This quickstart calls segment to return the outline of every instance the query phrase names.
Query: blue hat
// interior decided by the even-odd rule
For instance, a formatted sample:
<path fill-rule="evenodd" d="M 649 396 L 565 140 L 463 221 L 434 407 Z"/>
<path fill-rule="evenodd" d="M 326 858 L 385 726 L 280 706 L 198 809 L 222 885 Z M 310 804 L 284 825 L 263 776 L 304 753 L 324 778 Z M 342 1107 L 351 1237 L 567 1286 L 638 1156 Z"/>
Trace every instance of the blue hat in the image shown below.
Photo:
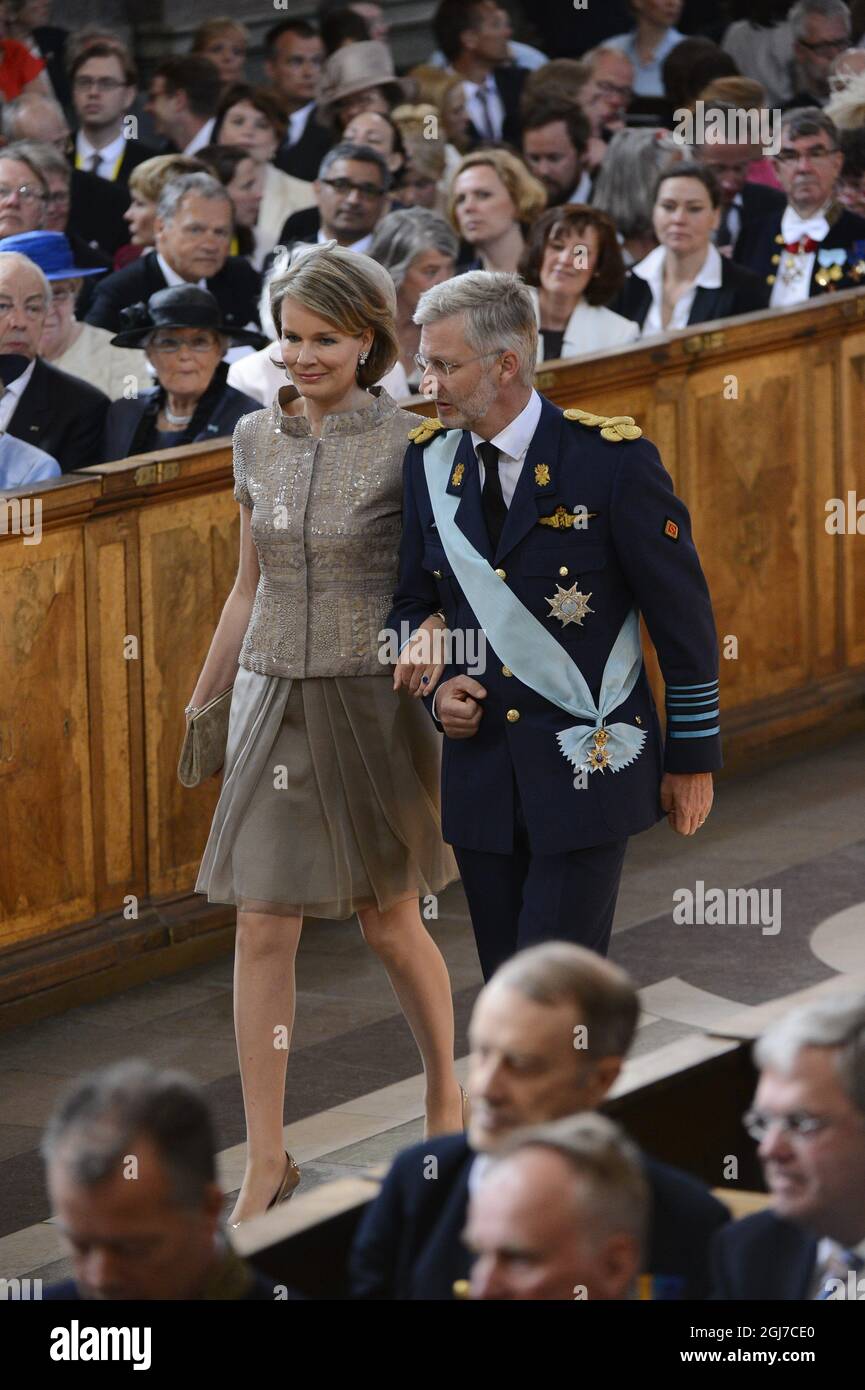
<path fill-rule="evenodd" d="M 36 264 L 42 270 L 49 281 L 73 279 L 107 273 L 107 267 L 75 267 L 73 252 L 69 241 L 63 233 L 50 231 L 31 231 L 0 239 L 0 252 L 16 252 L 24 255 Z"/>

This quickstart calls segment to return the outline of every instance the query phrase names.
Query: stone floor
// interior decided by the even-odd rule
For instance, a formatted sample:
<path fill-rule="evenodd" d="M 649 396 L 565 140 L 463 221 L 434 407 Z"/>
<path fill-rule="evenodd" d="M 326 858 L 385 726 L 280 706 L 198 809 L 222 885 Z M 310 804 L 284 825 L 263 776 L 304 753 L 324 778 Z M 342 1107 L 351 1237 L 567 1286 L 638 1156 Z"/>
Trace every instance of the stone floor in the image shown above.
<path fill-rule="evenodd" d="M 630 970 L 640 987 L 644 1013 L 634 1052 L 637 1057 L 710 1025 L 717 1016 L 764 1003 L 842 972 L 865 971 L 865 736 L 856 736 L 830 751 L 804 757 L 753 777 L 722 784 L 707 828 L 692 840 L 675 837 L 664 822 L 632 842 L 626 862 L 611 955 Z M 190 1070 L 205 1086 L 217 1120 L 221 1173 L 228 1201 L 243 1171 L 243 1116 L 232 1029 L 231 958 L 225 957 L 206 965 L 0 1036 L 0 1276 L 57 1277 L 68 1270 L 48 1209 L 37 1149 L 42 1127 L 62 1090 L 80 1071 L 132 1055 Z M 285 1107 L 286 1142 L 303 1167 L 302 1190 L 384 1163 L 422 1133 L 422 1093 L 416 1052 L 383 970 L 365 946 L 355 925 L 309 922 L 298 960 L 298 1004 Z M 759 926 L 677 926 L 672 919 L 673 892 L 698 882 L 726 889 L 750 885 L 781 893 L 781 929 L 773 935 Z M 428 924 L 447 959 L 454 993 L 459 1071 L 464 1073 L 465 1030 L 481 978 L 462 892 L 457 884 L 440 897 L 438 920 Z"/>

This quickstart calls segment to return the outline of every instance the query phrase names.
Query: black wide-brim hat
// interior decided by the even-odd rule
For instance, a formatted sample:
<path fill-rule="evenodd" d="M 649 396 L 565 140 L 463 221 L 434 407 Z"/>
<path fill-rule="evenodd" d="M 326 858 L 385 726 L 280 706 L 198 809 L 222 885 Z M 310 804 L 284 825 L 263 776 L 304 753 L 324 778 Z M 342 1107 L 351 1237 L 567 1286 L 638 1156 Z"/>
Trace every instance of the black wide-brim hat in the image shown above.
<path fill-rule="evenodd" d="M 193 285 L 182 285 L 162 289 L 151 295 L 146 305 L 142 301 L 132 305 L 120 312 L 121 331 L 110 340 L 114 347 L 139 347 L 155 330 L 167 328 L 187 328 L 212 330 L 228 337 L 234 345 L 249 345 L 257 349 L 266 346 L 270 340 L 260 332 L 236 326 L 224 320 L 219 304 L 212 292 Z"/>

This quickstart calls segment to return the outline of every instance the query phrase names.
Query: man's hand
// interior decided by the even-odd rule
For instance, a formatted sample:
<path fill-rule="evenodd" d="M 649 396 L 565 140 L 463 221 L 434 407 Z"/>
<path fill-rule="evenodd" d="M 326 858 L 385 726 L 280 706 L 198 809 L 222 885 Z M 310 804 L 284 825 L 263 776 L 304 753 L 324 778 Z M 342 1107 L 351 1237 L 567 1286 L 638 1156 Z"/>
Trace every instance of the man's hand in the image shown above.
<path fill-rule="evenodd" d="M 478 702 L 486 696 L 487 691 L 482 685 L 467 675 L 459 675 L 444 683 L 436 697 L 435 713 L 447 736 L 454 739 L 471 738 L 477 731 L 483 712 L 482 706 Z"/>
<path fill-rule="evenodd" d="M 678 774 L 666 772 L 663 776 L 660 788 L 660 799 L 662 808 L 667 814 L 670 825 L 678 834 L 693 835 L 708 817 L 713 801 L 713 777 L 711 773 L 694 773 Z"/>
<path fill-rule="evenodd" d="M 432 615 L 419 626 L 401 652 L 395 665 L 393 689 L 398 690 L 403 686 L 415 698 L 431 694 L 441 676 L 444 665 L 433 660 L 434 656 L 441 655 L 441 639 L 436 639 L 435 634 L 446 630 L 446 623 L 437 615 Z"/>

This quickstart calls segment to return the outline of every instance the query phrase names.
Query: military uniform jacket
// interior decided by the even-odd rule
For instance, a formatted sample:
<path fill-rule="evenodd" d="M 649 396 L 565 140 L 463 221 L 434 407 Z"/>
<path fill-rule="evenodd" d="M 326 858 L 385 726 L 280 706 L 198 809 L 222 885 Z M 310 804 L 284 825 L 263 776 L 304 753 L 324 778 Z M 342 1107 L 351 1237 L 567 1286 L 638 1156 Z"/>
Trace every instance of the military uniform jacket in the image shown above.
<path fill-rule="evenodd" d="M 644 669 L 630 695 L 608 720 L 640 726 L 648 736 L 636 761 L 618 771 L 596 771 L 579 778 L 558 747 L 556 733 L 579 722 L 509 673 L 487 643 L 485 672 L 475 675 L 487 691 L 478 733 L 464 740 L 443 739 L 442 820 L 444 839 L 458 847 L 506 854 L 512 851 L 516 788 L 534 853 L 559 853 L 623 838 L 648 828 L 662 816 L 658 792 L 662 773 L 710 771 L 721 766 L 718 706 L 718 648 L 710 598 L 691 533 L 687 509 L 675 493 L 655 447 L 646 439 L 608 441 L 595 429 L 565 418 L 561 410 L 543 397 L 541 415 L 524 461 L 496 553 L 492 554 L 482 508 L 480 478 L 470 433 L 464 430 L 447 489 L 461 493 L 455 522 L 534 616 L 557 637 L 581 671 L 597 702 L 606 660 L 631 607 L 640 609 L 658 655 L 667 688 L 668 730 L 666 749 Z M 415 628 L 436 609 L 444 612 L 449 629 L 479 635 L 479 624 L 455 578 L 437 532 L 424 471 L 424 444 L 412 443 L 405 457 L 403 526 L 398 587 L 388 625 L 399 632 L 401 622 Z M 547 601 L 574 584 L 592 608 L 581 623 L 561 624 Z M 543 523 L 577 514 L 577 506 L 589 513 L 584 528 Z M 445 668 L 440 684 L 467 668 L 462 661 Z"/>

